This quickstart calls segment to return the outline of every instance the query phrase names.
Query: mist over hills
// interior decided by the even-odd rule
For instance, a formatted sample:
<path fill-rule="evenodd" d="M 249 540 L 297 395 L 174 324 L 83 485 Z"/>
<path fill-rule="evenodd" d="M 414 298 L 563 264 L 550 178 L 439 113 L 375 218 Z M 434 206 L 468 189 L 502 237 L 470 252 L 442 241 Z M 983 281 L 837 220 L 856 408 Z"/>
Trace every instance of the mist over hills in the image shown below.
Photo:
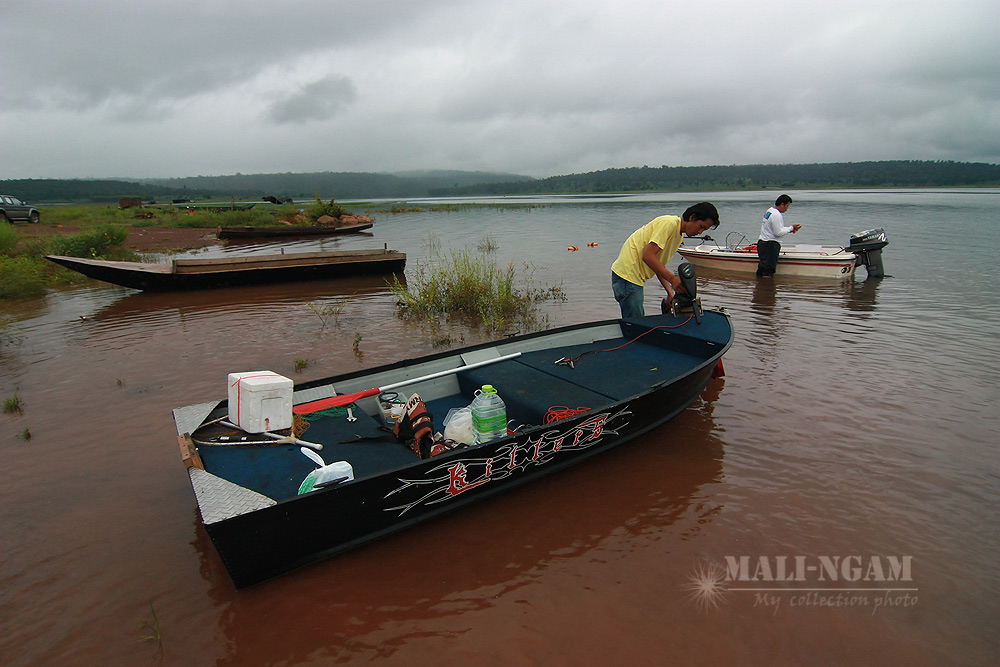
<path fill-rule="evenodd" d="M 78 202 L 117 202 L 122 197 L 138 197 L 145 201 L 169 202 L 173 199 L 258 201 L 267 196 L 305 200 L 318 196 L 324 199 L 353 200 L 456 196 L 704 191 L 777 188 L 790 189 L 850 188 L 1000 187 L 1000 165 L 943 161 L 878 161 L 855 163 L 708 166 L 694 167 L 637 167 L 612 169 L 538 179 L 518 174 L 437 170 L 390 173 L 340 172 L 244 174 L 157 179 L 20 179 L 0 181 L 0 191 L 33 203 Z"/>

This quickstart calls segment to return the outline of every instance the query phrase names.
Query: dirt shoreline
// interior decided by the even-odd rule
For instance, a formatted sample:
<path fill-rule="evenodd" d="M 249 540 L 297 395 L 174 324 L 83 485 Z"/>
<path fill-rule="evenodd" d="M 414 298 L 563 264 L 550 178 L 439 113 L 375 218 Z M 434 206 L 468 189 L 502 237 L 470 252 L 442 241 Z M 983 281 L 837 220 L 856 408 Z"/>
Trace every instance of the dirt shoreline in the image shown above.
<path fill-rule="evenodd" d="M 130 227 L 128 236 L 122 246 L 137 253 L 172 252 L 196 249 L 218 244 L 215 228 L 165 227 Z M 19 230 L 24 236 L 33 238 L 59 235 L 66 236 L 80 233 L 83 229 L 77 226 L 40 224 Z"/>

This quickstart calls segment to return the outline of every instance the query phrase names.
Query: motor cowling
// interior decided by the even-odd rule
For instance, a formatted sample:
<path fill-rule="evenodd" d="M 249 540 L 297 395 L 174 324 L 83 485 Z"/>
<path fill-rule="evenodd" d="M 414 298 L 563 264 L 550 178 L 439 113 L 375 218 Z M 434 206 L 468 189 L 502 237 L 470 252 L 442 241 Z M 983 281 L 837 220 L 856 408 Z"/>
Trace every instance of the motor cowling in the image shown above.
<path fill-rule="evenodd" d="M 676 318 L 683 313 L 693 313 L 697 323 L 701 323 L 703 312 L 700 300 L 697 296 L 697 289 L 696 274 L 694 265 L 688 262 L 683 262 L 678 266 L 677 273 L 680 279 L 684 292 L 676 292 L 672 303 L 665 299 L 661 300 L 661 313 L 671 312 Z"/>
<path fill-rule="evenodd" d="M 869 278 L 879 278 L 884 277 L 884 268 L 882 260 L 882 250 L 888 243 L 884 230 L 880 228 L 856 233 L 850 237 L 850 243 L 847 250 L 857 255 L 856 266 L 864 264 Z"/>

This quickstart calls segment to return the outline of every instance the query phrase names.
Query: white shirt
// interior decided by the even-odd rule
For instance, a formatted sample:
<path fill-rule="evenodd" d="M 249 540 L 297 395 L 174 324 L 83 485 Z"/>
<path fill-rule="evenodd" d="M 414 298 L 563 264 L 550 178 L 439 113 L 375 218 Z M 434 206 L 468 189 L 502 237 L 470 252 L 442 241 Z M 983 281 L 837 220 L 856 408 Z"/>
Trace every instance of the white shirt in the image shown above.
<path fill-rule="evenodd" d="M 790 226 L 786 227 L 783 224 L 783 215 L 776 207 L 770 207 L 764 215 L 759 240 L 764 241 L 777 241 L 782 237 L 793 231 L 794 227 Z"/>

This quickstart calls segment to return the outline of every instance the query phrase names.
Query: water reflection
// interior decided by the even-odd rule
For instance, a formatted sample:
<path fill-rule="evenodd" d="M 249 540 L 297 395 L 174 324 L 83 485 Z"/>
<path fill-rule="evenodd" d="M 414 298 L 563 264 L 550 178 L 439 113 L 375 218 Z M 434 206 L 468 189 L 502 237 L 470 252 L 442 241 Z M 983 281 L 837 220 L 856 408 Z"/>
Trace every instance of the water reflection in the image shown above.
<path fill-rule="evenodd" d="M 752 310 L 768 316 L 773 315 L 777 292 L 777 288 L 773 279 L 760 279 L 755 282 L 752 295 Z"/>
<path fill-rule="evenodd" d="M 240 592 L 236 593 L 207 535 L 196 518 L 192 543 L 199 553 L 201 574 L 210 584 L 210 596 L 222 610 L 217 617 L 229 651 L 217 664 L 298 664 L 321 659 L 354 662 L 391 656 L 413 638 L 452 636 L 478 621 L 478 615 L 539 584 L 552 570 L 573 571 L 615 554 L 637 552 L 672 535 L 683 540 L 706 528 L 721 508 L 705 502 L 706 486 L 722 480 L 723 444 L 714 432 L 713 407 L 725 380 L 713 380 L 703 397 L 671 423 L 612 452 L 450 516 Z"/>
<path fill-rule="evenodd" d="M 857 312 L 875 312 L 877 304 L 878 288 L 882 283 L 882 279 L 876 278 L 871 278 L 864 281 L 848 283 L 849 291 L 849 297 L 844 304 L 849 310 Z"/>
<path fill-rule="evenodd" d="M 103 321 L 141 317 L 165 311 L 177 312 L 181 315 L 196 313 L 211 314 L 239 310 L 250 313 L 259 308 L 265 307 L 273 310 L 276 306 L 305 303 L 359 296 L 383 295 L 391 292 L 386 276 L 358 276 L 337 279 L 268 285 L 240 288 L 214 289 L 182 292 L 131 292 L 93 314 L 94 320 Z"/>
<path fill-rule="evenodd" d="M 850 280 L 844 281 L 780 276 L 770 279 L 758 279 L 754 277 L 739 277 L 706 269 L 698 272 L 698 290 L 704 301 L 713 305 L 735 306 L 749 297 L 750 311 L 762 314 L 771 314 L 789 307 L 795 302 L 832 303 L 854 312 L 864 313 L 876 311 L 879 290 L 883 283 L 883 279 Z"/>

